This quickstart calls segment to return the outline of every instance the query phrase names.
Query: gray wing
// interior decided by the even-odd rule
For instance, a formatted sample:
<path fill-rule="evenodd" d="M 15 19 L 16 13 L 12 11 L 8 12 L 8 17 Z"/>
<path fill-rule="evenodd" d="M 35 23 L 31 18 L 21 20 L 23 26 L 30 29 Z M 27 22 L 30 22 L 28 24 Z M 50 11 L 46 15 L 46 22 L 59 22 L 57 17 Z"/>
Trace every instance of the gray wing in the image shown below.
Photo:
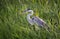
<path fill-rule="evenodd" d="M 37 25 L 46 29 L 46 30 L 50 32 L 50 27 L 46 24 L 47 23 L 40 18 L 38 17 L 33 17 L 32 19 L 34 23 L 39 24 Z"/>
<path fill-rule="evenodd" d="M 38 25 L 43 27 L 46 23 L 47 22 L 44 22 L 41 18 L 37 17 L 32 17 L 32 19 L 34 22 L 34 23 L 38 24 Z"/>

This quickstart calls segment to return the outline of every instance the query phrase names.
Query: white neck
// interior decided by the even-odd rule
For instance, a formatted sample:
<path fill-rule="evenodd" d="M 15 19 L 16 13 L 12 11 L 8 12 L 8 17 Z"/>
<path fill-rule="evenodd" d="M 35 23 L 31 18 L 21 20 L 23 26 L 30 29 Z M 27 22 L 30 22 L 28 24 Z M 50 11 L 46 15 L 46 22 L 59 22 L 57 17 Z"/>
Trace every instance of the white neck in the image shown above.
<path fill-rule="evenodd" d="M 31 11 L 31 13 L 27 15 L 27 19 L 32 19 L 29 17 L 33 15 L 33 11 Z"/>
<path fill-rule="evenodd" d="M 34 24 L 31 18 L 30 17 L 32 14 L 33 16 L 33 10 L 31 13 L 27 15 L 27 20 L 32 26 Z"/>

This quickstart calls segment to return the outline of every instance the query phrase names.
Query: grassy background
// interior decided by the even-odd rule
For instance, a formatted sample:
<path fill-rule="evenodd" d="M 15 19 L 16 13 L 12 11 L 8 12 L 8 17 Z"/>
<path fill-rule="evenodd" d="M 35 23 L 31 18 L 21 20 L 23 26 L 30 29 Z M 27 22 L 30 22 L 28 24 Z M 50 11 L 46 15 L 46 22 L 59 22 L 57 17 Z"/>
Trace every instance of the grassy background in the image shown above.
<path fill-rule="evenodd" d="M 0 39 L 60 39 L 60 0 L 0 0 Z M 35 31 L 33 27 L 28 23 L 26 19 L 26 13 L 25 15 L 21 13 L 23 12 L 22 11 L 26 9 L 27 8 L 32 8 L 30 9 L 34 10 L 36 16 L 38 16 L 43 19 L 43 20 L 47 22 L 48 26 L 49 24 L 51 28 L 51 32 L 48 32 L 42 28 L 39 28 L 39 31 Z"/>

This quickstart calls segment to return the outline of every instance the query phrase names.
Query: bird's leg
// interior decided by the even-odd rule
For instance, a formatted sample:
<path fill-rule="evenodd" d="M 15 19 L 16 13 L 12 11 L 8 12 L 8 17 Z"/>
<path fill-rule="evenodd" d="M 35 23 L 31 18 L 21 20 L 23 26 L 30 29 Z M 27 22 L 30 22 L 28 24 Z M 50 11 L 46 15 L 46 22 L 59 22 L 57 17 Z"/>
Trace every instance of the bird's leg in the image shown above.
<path fill-rule="evenodd" d="M 33 25 L 33 29 L 35 32 L 35 25 Z"/>
<path fill-rule="evenodd" d="M 31 25 L 30 28 L 30 29 L 35 31 L 35 25 Z"/>
<path fill-rule="evenodd" d="M 29 24 L 30 26 L 28 27 L 32 30 L 33 30 L 33 26 Z"/>
<path fill-rule="evenodd" d="M 32 25 L 30 29 L 34 30 L 34 31 L 38 30 L 36 28 L 37 26 L 36 25 Z"/>
<path fill-rule="evenodd" d="M 35 31 L 39 31 L 40 29 L 37 24 L 36 26 L 35 24 L 34 29 Z"/>

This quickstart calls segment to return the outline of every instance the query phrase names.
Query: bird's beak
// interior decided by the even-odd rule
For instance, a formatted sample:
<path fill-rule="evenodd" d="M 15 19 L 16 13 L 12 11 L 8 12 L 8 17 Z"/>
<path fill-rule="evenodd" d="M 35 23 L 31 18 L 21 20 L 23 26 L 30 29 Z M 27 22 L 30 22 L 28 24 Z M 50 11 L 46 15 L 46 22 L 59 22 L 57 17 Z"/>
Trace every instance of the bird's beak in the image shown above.
<path fill-rule="evenodd" d="M 24 10 L 23 13 L 25 14 L 27 11 L 28 10 Z"/>

